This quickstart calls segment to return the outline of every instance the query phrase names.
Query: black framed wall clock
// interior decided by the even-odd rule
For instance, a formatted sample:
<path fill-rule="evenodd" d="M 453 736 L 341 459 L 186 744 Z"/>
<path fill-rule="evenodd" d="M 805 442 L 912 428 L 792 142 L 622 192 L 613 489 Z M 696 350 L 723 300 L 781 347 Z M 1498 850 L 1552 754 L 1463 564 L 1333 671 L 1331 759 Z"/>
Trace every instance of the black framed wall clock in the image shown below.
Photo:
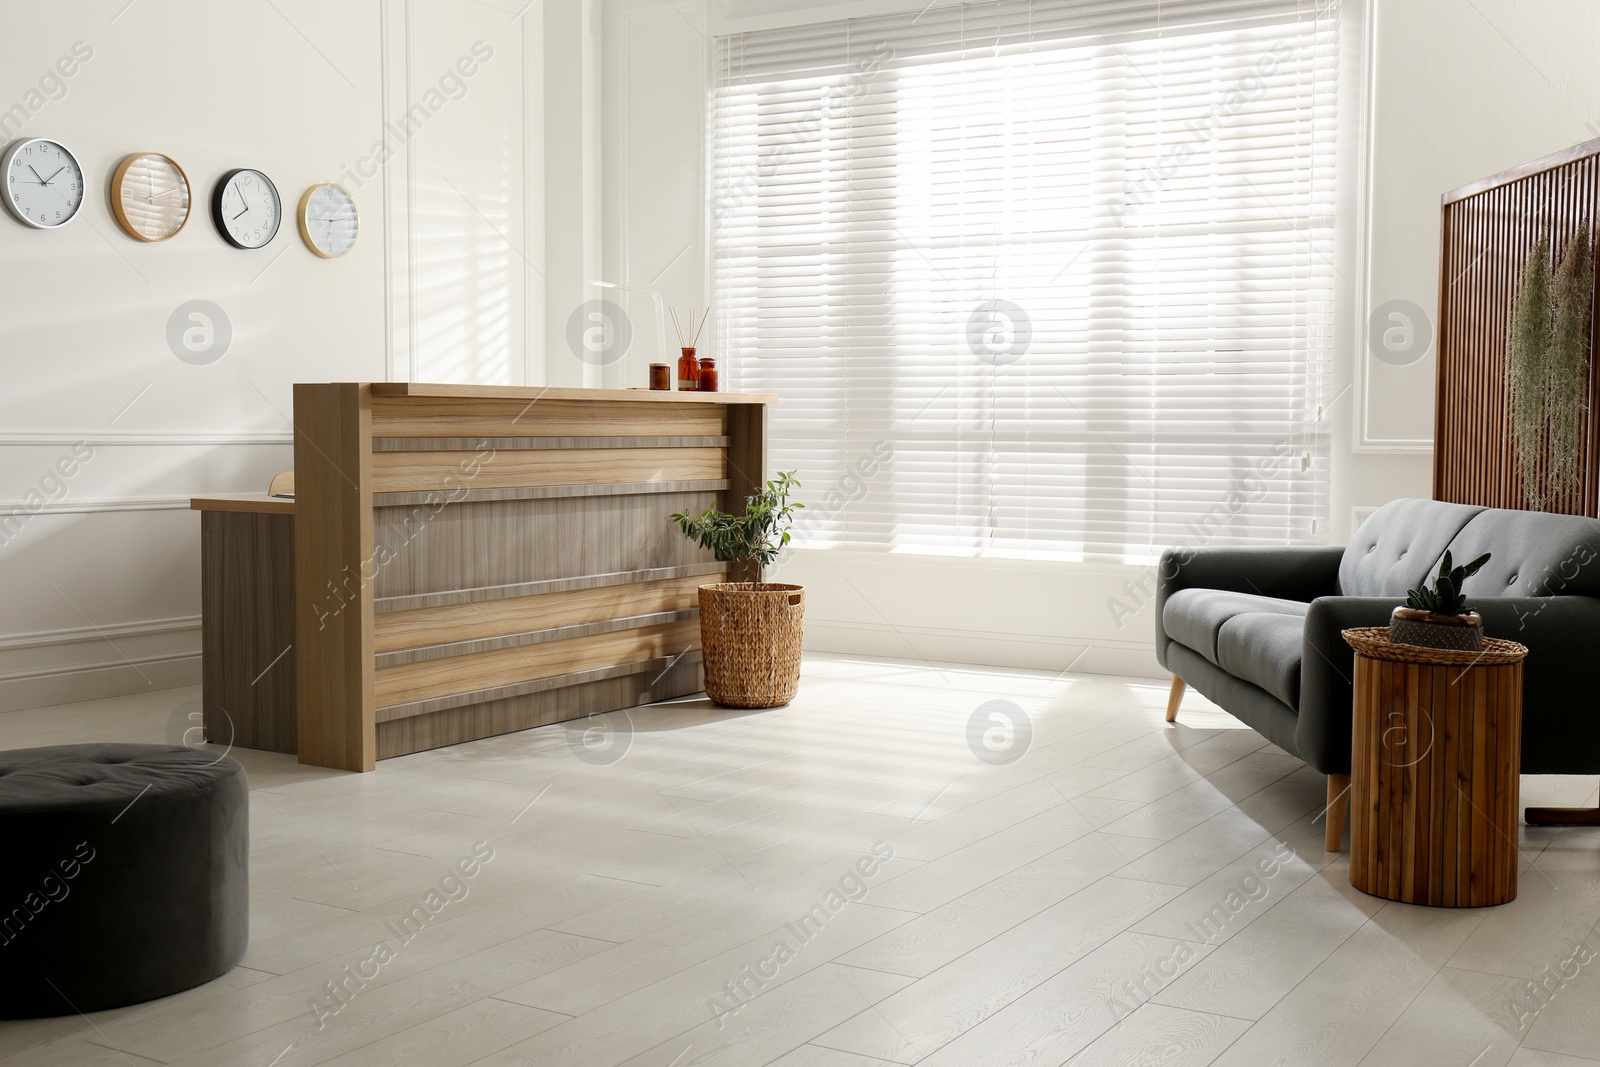
<path fill-rule="evenodd" d="M 220 235 L 236 248 L 247 249 L 260 248 L 271 242 L 277 233 L 281 222 L 281 202 L 276 187 L 264 173 L 251 168 L 239 168 L 226 172 L 214 187 L 211 204 L 213 221 Z"/>

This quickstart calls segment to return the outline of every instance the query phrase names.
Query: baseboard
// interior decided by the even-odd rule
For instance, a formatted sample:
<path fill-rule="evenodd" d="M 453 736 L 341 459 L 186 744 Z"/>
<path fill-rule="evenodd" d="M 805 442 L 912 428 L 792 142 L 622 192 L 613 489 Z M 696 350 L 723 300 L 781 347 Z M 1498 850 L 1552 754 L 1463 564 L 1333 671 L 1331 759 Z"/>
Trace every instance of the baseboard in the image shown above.
<path fill-rule="evenodd" d="M 0 712 L 40 707 L 199 684 L 201 676 L 199 617 L 174 618 L 0 636 Z"/>
<path fill-rule="evenodd" d="M 808 651 L 874 656 L 907 660 L 974 664 L 987 666 L 1165 679 L 1170 677 L 1156 662 L 1153 643 L 1109 640 L 1060 639 L 1028 635 L 946 630 L 924 627 L 894 627 L 884 624 L 835 622 L 807 619 L 805 623 L 804 647 Z"/>
<path fill-rule="evenodd" d="M 0 713 L 196 685 L 201 683 L 201 657 L 198 652 L 190 655 L 103 665 L 25 677 L 0 680 Z"/>

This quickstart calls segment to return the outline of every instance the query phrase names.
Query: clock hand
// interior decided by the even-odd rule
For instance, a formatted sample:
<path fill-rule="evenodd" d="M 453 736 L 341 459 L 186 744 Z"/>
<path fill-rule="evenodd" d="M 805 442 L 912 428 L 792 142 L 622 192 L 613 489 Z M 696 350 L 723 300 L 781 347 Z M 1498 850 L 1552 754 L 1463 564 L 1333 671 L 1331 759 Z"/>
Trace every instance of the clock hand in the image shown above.
<path fill-rule="evenodd" d="M 157 193 L 153 193 L 149 200 L 153 203 L 154 199 L 167 195 L 176 191 L 177 187 L 172 187 Z"/>
<path fill-rule="evenodd" d="M 30 163 L 29 170 L 32 171 L 39 184 L 42 186 L 47 184 L 45 180 L 41 177 L 35 168 Z"/>
<path fill-rule="evenodd" d="M 48 186 L 51 181 L 65 169 L 65 166 L 62 166 L 47 179 L 42 180 L 44 185 Z"/>
<path fill-rule="evenodd" d="M 250 210 L 247 205 L 242 211 L 233 217 L 234 221 L 241 216 Z"/>

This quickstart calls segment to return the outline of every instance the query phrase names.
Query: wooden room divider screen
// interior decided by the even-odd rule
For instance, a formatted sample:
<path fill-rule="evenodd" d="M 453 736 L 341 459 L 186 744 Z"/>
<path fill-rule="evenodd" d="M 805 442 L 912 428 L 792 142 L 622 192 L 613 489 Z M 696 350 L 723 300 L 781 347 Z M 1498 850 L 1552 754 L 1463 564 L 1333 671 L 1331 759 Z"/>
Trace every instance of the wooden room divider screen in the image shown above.
<path fill-rule="evenodd" d="M 1528 507 L 1510 428 L 1511 399 L 1505 364 L 1509 324 L 1525 261 L 1540 237 L 1548 239 L 1554 257 L 1581 228 L 1592 232 L 1600 207 L 1600 138 L 1453 190 L 1443 196 L 1434 467 L 1434 498 L 1445 501 L 1517 509 Z M 1596 516 L 1600 494 L 1600 421 L 1596 419 L 1595 331 L 1591 330 L 1589 399 L 1580 430 L 1579 470 L 1570 491 L 1547 505 L 1546 511 Z"/>

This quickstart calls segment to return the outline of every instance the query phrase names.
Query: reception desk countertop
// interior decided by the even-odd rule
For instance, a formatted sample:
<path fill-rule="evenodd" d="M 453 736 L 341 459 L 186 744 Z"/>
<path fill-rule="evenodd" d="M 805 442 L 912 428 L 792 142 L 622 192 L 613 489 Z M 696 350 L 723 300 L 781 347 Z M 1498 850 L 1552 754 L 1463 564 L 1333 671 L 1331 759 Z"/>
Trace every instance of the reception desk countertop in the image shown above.
<path fill-rule="evenodd" d="M 274 497 L 257 494 L 248 495 L 204 497 L 191 498 L 190 509 L 198 511 L 218 511 L 248 513 L 293 515 L 297 509 L 294 498 Z"/>

